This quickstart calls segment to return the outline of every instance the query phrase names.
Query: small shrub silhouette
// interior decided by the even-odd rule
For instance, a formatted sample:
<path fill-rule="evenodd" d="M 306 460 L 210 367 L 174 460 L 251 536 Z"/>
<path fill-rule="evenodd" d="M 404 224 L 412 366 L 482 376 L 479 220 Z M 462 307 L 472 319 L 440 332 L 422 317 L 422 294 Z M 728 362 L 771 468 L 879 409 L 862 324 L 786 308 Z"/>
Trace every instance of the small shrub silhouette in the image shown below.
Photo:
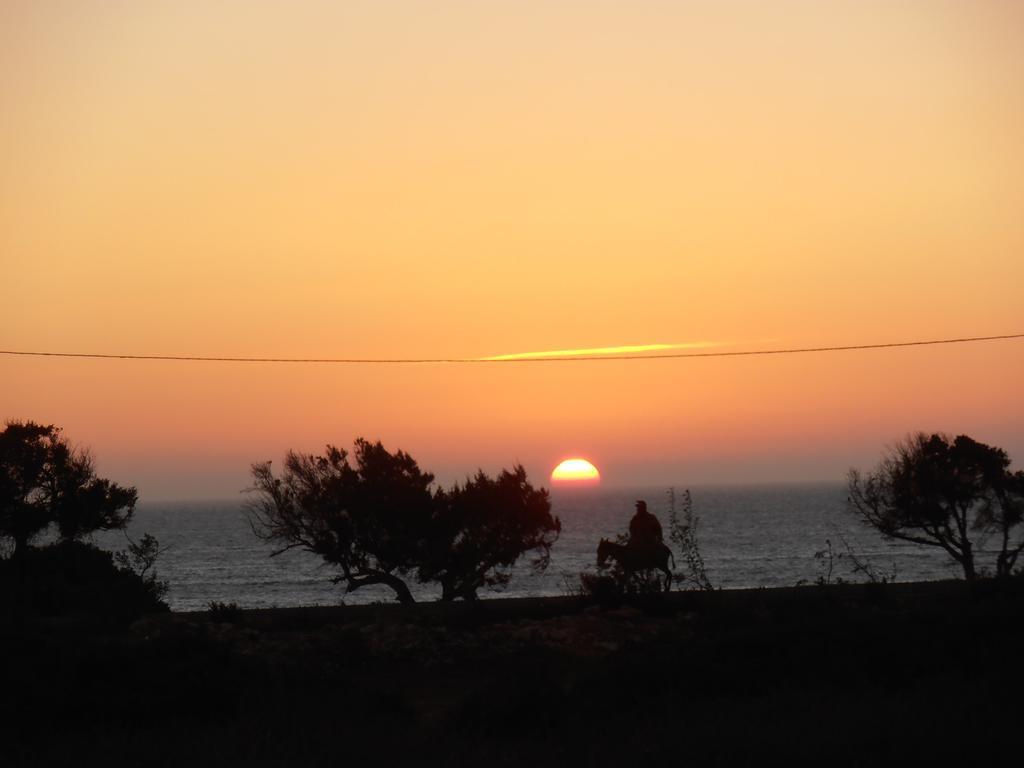
<path fill-rule="evenodd" d="M 593 599 L 601 606 L 616 606 L 622 603 L 625 592 L 622 584 L 613 576 L 609 574 L 599 574 L 582 571 L 579 575 L 579 595 Z"/>
<path fill-rule="evenodd" d="M 715 589 L 707 574 L 698 538 L 700 519 L 693 511 L 691 494 L 688 489 L 683 491 L 679 510 L 677 510 L 677 498 L 674 488 L 668 490 L 670 540 L 677 546 L 686 569 L 684 573 L 676 575 L 676 580 L 704 591 Z"/>
<path fill-rule="evenodd" d="M 83 542 L 65 541 L 44 547 L 31 549 L 25 554 L 32 578 L 25 584 L 18 577 L 19 563 L 13 560 L 0 560 L 0 592 L 5 592 L 5 602 L 10 605 L 16 591 L 33 613 L 45 616 L 70 615 L 92 615 L 103 623 L 120 625 L 129 623 L 145 613 L 169 611 L 169 607 L 163 600 L 164 586 L 116 563 L 113 554 Z"/>
<path fill-rule="evenodd" d="M 208 611 L 210 618 L 218 622 L 225 623 L 234 623 L 241 619 L 242 615 L 242 609 L 234 602 L 227 603 L 216 601 L 210 601 L 208 605 Z"/>

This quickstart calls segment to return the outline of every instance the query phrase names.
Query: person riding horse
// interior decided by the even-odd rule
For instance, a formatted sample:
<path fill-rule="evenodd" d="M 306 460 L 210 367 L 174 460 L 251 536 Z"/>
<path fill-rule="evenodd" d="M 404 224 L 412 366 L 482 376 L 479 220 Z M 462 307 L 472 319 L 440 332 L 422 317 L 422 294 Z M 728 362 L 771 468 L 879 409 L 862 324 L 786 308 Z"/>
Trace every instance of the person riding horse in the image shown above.
<path fill-rule="evenodd" d="M 629 547 L 648 551 L 653 550 L 663 543 L 663 533 L 661 525 L 656 516 L 648 512 L 646 502 L 639 499 L 636 503 L 636 512 L 629 524 Z"/>
<path fill-rule="evenodd" d="M 601 538 L 597 552 L 597 563 L 600 568 L 605 567 L 609 558 L 617 561 L 629 579 L 634 573 L 655 569 L 665 574 L 663 589 L 667 592 L 671 587 L 673 576 L 671 568 L 675 567 L 674 557 L 669 547 L 664 544 L 661 524 L 655 516 L 647 511 L 646 504 L 643 500 L 636 502 L 636 512 L 629 525 L 629 541 L 624 545 Z"/>

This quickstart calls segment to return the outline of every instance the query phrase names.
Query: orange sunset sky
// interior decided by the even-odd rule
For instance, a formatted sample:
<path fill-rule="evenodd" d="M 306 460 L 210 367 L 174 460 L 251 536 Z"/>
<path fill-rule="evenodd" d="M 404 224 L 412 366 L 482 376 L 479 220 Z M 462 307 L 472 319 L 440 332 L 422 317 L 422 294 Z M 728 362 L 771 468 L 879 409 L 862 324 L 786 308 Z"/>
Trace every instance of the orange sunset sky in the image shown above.
<path fill-rule="evenodd" d="M 171 355 L 307 357 L 484 357 L 536 351 L 697 342 L 708 351 L 901 341 L 1024 332 L 1024 2 L 989 0 L 569 1 L 65 0 L 3 0 L 0 11 L 0 349 Z M 249 463 L 367 436 L 407 450 L 444 482 L 521 461 L 538 483 L 566 456 L 587 456 L 611 485 L 842 479 L 848 467 L 873 465 L 885 445 L 915 429 L 971 434 L 1024 462 L 1024 340 L 922 348 L 730 359 L 371 366 L 75 360 L 0 356 L 0 416 L 55 423 L 95 452 L 101 474 L 139 487 L 143 500 L 232 496 L 248 484 Z"/>

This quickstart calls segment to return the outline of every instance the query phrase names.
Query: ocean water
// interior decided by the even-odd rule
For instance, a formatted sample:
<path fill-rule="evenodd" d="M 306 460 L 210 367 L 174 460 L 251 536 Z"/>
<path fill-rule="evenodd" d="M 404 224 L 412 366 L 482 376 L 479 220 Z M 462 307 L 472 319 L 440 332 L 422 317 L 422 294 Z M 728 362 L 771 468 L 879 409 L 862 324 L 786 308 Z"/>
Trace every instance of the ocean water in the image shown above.
<path fill-rule="evenodd" d="M 698 539 L 712 585 L 723 588 L 792 586 L 802 581 L 813 582 L 821 575 L 824 561 L 814 556 L 830 540 L 837 555 L 845 550 L 841 535 L 864 561 L 901 582 L 955 577 L 958 571 L 940 549 L 886 541 L 852 517 L 846 509 L 846 486 L 837 484 L 779 484 L 771 485 L 691 488 L 694 512 L 700 519 Z M 336 572 L 316 556 L 295 550 L 270 558 L 272 547 L 253 536 L 246 519 L 242 500 L 230 502 L 139 503 L 128 533 L 134 537 L 151 532 L 165 549 L 156 564 L 160 578 L 170 582 L 168 600 L 174 610 L 204 610 L 211 601 L 234 603 L 245 608 L 353 604 L 392 600 L 392 592 L 385 587 L 367 587 L 346 595 L 343 586 L 330 583 Z M 482 598 L 562 595 L 578 584 L 581 571 L 594 571 L 598 539 L 626 532 L 636 499 L 645 499 L 668 533 L 668 489 L 662 488 L 555 490 L 552 494 L 553 512 L 561 518 L 563 528 L 546 571 L 537 574 L 525 563 L 518 565 L 506 590 L 480 593 Z M 125 548 L 124 534 L 113 532 L 96 536 L 96 544 L 111 549 Z M 417 600 L 432 600 L 440 596 L 437 586 L 416 584 L 408 579 Z M 845 557 L 834 560 L 833 579 L 857 580 Z"/>

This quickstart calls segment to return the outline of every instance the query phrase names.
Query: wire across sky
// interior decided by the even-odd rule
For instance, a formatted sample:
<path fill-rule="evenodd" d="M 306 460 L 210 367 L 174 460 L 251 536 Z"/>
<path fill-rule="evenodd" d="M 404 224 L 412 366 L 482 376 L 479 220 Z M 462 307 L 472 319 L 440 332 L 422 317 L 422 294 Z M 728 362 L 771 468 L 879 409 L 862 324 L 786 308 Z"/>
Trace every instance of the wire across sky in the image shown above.
<path fill-rule="evenodd" d="M 549 363 L 656 360 L 781 355 L 872 350 L 972 343 L 1024 339 L 1024 333 L 864 344 L 727 351 L 687 351 L 679 352 L 653 351 L 647 354 L 634 351 L 604 353 L 603 350 L 632 350 L 643 349 L 662 350 L 683 347 L 708 347 L 708 342 L 687 345 L 659 344 L 579 350 L 535 353 L 524 353 L 474 358 L 447 357 L 399 358 L 307 358 L 130 354 L 12 350 L 0 350 L 0 355 L 11 356 L 57 358 L 77 358 L 103 360 L 240 363 L 391 365 L 410 364 L 470 364 Z"/>

